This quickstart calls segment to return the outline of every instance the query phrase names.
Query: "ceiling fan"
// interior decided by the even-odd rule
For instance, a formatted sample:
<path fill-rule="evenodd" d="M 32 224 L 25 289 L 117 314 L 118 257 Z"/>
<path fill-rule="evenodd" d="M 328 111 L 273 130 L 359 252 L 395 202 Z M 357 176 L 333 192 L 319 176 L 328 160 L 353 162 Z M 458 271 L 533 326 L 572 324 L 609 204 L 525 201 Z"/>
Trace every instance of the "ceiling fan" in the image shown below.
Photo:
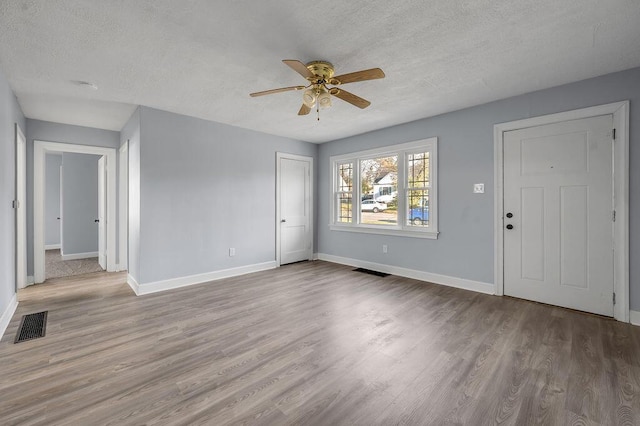
<path fill-rule="evenodd" d="M 315 105 L 319 113 L 319 108 L 327 108 L 331 106 L 331 96 L 334 96 L 355 106 L 363 109 L 369 106 L 370 102 L 339 87 L 330 87 L 326 85 L 337 86 L 349 83 L 384 78 L 386 74 L 379 68 L 374 68 L 341 75 L 334 77 L 334 68 L 332 64 L 326 61 L 313 61 L 305 64 L 297 60 L 283 60 L 283 62 L 304 77 L 310 83 L 306 86 L 293 86 L 252 93 L 249 96 L 254 97 L 289 91 L 296 91 L 306 89 L 303 93 L 303 103 L 297 115 L 307 115 Z"/>

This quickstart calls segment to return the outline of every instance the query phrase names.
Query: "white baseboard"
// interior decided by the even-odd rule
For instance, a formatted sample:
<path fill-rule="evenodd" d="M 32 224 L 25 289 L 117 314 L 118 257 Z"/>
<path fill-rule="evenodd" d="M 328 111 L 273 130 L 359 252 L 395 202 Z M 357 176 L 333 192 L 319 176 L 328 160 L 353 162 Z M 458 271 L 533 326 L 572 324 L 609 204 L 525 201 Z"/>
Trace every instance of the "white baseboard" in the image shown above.
<path fill-rule="evenodd" d="M 64 254 L 60 255 L 63 261 L 72 260 L 76 260 L 90 258 L 94 258 L 98 257 L 99 253 L 100 252 L 86 252 L 86 253 Z"/>
<path fill-rule="evenodd" d="M 140 284 L 130 275 L 128 275 L 127 281 L 137 295 L 141 295 L 164 291 L 207 282 L 266 270 L 273 269 L 277 266 L 275 261 L 271 261 L 262 263 L 233 268 L 188 276 L 153 282 Z"/>
<path fill-rule="evenodd" d="M 395 266 L 336 256 L 322 253 L 318 253 L 318 259 L 335 263 L 364 268 L 386 273 L 433 283 L 488 294 L 494 294 L 495 287 L 493 283 L 487 283 L 437 274 Z"/>
<path fill-rule="evenodd" d="M 51 244 L 49 245 L 45 245 L 45 250 L 61 249 L 61 244 Z"/>
<path fill-rule="evenodd" d="M 140 295 L 139 285 L 135 278 L 129 274 L 127 274 L 127 282 L 128 284 L 132 289 L 136 295 Z"/>
<path fill-rule="evenodd" d="M 5 332 L 15 312 L 18 305 L 17 294 L 14 294 L 9 303 L 7 307 L 0 317 L 0 340 Z"/>
<path fill-rule="evenodd" d="M 318 255 L 318 253 L 313 253 L 312 258 L 313 261 L 319 260 Z"/>
<path fill-rule="evenodd" d="M 31 285 L 35 284 L 35 281 L 34 276 L 27 276 L 27 280 L 26 282 L 27 286 L 30 285 Z"/>
<path fill-rule="evenodd" d="M 636 311 L 630 310 L 630 323 L 637 326 L 640 326 L 640 311 Z"/>

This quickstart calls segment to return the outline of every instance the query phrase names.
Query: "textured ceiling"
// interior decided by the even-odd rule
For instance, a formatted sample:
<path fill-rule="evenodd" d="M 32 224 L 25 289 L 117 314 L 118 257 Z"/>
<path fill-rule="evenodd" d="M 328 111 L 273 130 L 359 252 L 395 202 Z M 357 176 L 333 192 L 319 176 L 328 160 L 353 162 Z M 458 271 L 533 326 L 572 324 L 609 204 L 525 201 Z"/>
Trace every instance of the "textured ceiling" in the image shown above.
<path fill-rule="evenodd" d="M 96 0 L 0 0 L 0 64 L 27 117 L 119 131 L 138 104 L 310 142 L 324 142 L 494 100 L 629 68 L 640 66 L 640 3 L 636 0 L 412 0 L 392 2 L 388 0 L 263 1 L 159 0 L 118 1 Z M 301 92 L 289 92 L 251 99 L 247 93 L 305 83 L 299 75 L 281 63 L 281 59 L 330 60 L 339 74 L 380 66 L 386 73 L 386 79 L 350 84 L 344 88 L 373 102 L 363 111 L 334 98 L 333 108 L 321 111 L 321 122 L 314 115 L 296 116 L 301 103 Z M 99 85 L 99 91 L 80 86 L 73 81 L 89 81 Z"/>

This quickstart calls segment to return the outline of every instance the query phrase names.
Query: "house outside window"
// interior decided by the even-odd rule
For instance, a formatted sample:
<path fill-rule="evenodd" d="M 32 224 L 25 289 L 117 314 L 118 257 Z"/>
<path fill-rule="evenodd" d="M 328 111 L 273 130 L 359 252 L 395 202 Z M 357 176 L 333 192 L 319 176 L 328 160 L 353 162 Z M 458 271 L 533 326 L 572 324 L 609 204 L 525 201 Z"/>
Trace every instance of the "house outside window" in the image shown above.
<path fill-rule="evenodd" d="M 437 137 L 412 142 L 331 157 L 333 195 L 332 200 L 332 208 L 333 214 L 330 226 L 330 230 L 395 235 L 437 239 Z"/>

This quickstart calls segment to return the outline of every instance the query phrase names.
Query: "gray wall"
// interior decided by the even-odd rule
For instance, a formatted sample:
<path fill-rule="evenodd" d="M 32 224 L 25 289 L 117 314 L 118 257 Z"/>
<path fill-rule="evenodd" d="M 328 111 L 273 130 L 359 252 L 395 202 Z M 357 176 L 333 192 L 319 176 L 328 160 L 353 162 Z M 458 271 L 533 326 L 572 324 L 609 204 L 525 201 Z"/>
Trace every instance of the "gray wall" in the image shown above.
<path fill-rule="evenodd" d="M 129 274 L 137 279 L 139 277 L 140 237 L 140 108 L 137 108 L 127 123 L 126 123 L 121 132 L 121 145 L 129 140 L 128 153 L 129 158 L 128 169 L 128 260 L 128 270 Z"/>
<path fill-rule="evenodd" d="M 59 245 L 61 242 L 61 234 L 60 229 L 61 221 L 58 219 L 61 215 L 60 194 L 61 196 L 60 177 L 60 168 L 62 164 L 62 155 L 56 154 L 46 154 L 45 159 L 45 245 Z"/>
<path fill-rule="evenodd" d="M 18 123 L 24 133 L 26 126 L 25 118 L 17 101 L 3 73 L 0 70 L 0 316 L 4 313 L 11 299 L 15 293 L 15 285 L 16 281 L 15 274 L 15 215 L 12 205 L 12 201 L 15 197 L 15 135 L 14 124 Z"/>
<path fill-rule="evenodd" d="M 278 151 L 316 157 L 317 145 L 265 134 L 218 123 L 143 107 L 140 110 L 141 135 L 139 159 L 140 205 L 139 272 L 133 277 L 141 284 L 275 260 L 275 191 L 276 155 Z M 236 257 L 228 257 L 229 247 L 236 247 Z M 131 149 L 131 162 L 137 162 L 135 149 Z M 132 181 L 137 178 L 132 170 Z"/>
<path fill-rule="evenodd" d="M 458 111 L 320 145 L 319 152 L 319 176 L 318 185 L 320 200 L 318 213 L 319 243 L 318 252 L 353 258 L 490 283 L 494 282 L 493 234 L 494 198 L 493 124 L 625 100 L 631 100 L 630 123 L 630 274 L 631 310 L 640 310 L 640 199 L 640 133 L 634 133 L 640 125 L 640 68 L 629 70 Z M 329 156 L 411 141 L 433 136 L 438 136 L 439 196 L 439 239 L 429 240 L 329 231 L 330 172 Z M 472 194 L 472 183 L 485 183 L 485 194 Z M 388 254 L 382 254 L 381 245 L 388 244 Z"/>
<path fill-rule="evenodd" d="M 94 222 L 98 217 L 98 161 L 101 156 L 83 154 L 63 153 L 62 182 L 62 255 L 68 255 L 94 252 L 98 252 L 98 224 Z"/>
<path fill-rule="evenodd" d="M 31 119 L 26 119 L 26 125 L 27 131 L 26 135 L 27 139 L 27 198 L 28 202 L 27 217 L 27 226 L 28 274 L 33 276 L 33 141 L 36 140 L 94 146 L 107 147 L 118 149 L 119 145 L 119 132 L 71 125 L 63 124 Z"/>

